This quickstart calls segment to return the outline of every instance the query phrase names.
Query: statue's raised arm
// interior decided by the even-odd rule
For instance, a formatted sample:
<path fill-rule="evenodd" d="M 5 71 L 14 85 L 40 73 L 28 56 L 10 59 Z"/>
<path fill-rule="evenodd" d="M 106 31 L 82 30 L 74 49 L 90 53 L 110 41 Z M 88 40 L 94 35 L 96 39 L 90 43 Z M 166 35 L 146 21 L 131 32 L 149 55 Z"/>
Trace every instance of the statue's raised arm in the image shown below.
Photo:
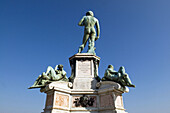
<path fill-rule="evenodd" d="M 95 44 L 95 41 L 99 38 L 100 32 L 100 28 L 98 19 L 95 18 L 93 12 L 91 11 L 89 11 L 85 14 L 87 15 L 83 17 L 78 24 L 79 26 L 83 26 L 85 27 L 84 29 L 84 33 L 82 45 L 80 46 L 78 51 L 80 54 L 86 45 L 87 41 L 89 41 L 88 49 L 87 53 L 91 53 L 95 54 L 95 46 L 94 48 Z M 96 32 L 97 30 L 97 35 L 96 37 Z M 96 26 L 96 30 L 95 29 Z"/>

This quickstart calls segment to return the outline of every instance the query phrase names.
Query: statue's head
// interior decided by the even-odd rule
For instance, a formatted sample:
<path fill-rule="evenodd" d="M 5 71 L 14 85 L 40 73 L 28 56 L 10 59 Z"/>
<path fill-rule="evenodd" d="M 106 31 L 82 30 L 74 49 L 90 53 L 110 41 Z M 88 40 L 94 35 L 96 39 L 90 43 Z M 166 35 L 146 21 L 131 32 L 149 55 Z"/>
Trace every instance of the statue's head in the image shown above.
<path fill-rule="evenodd" d="M 94 13 L 92 11 L 88 11 L 86 14 L 86 16 L 94 16 Z"/>
<path fill-rule="evenodd" d="M 124 66 L 122 66 L 120 67 L 118 72 L 125 73 L 125 69 Z"/>
<path fill-rule="evenodd" d="M 113 65 L 108 65 L 108 68 L 114 69 Z"/>
<path fill-rule="evenodd" d="M 61 65 L 60 63 L 58 66 L 58 69 L 62 69 L 63 67 L 62 63 Z"/>

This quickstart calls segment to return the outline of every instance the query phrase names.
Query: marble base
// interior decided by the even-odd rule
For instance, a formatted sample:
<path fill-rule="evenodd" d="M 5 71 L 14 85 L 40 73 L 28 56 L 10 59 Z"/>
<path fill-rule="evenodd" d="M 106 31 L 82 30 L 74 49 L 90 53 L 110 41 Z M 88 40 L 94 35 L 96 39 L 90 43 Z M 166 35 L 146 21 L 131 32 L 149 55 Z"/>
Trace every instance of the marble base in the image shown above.
<path fill-rule="evenodd" d="M 118 83 L 107 81 L 101 82 L 97 82 L 96 76 L 97 78 L 98 74 L 98 69 L 100 58 L 97 56 L 93 54 L 87 53 L 79 53 L 69 58 L 69 59 L 72 70 L 70 80 L 70 82 L 63 82 L 61 81 L 53 82 L 46 86 L 46 87 L 41 89 L 40 91 L 46 93 L 47 95 L 46 100 L 46 104 L 44 110 L 45 111 L 41 113 L 126 113 L 123 104 L 122 94 L 129 91 L 129 90 L 130 89 L 121 87 Z"/>
<path fill-rule="evenodd" d="M 129 88 L 125 87 L 124 89 L 120 84 L 110 81 L 103 81 L 105 82 L 101 82 L 95 85 L 100 89 L 98 89 L 99 103 L 99 113 L 126 113 L 124 107 L 123 103 L 123 99 L 122 94 L 126 92 L 126 93 L 129 92 Z"/>
<path fill-rule="evenodd" d="M 103 81 L 105 82 L 100 82 L 96 84 L 98 88 L 99 89 L 78 90 L 80 89 L 71 89 L 72 85 L 72 83 L 68 82 L 62 82 L 58 81 L 60 82 L 53 82 L 40 90 L 47 94 L 45 108 L 43 113 L 126 113 L 123 104 L 122 93 L 128 92 L 128 88 L 124 89 L 117 83 L 113 82 Z M 81 105 L 76 106 L 76 104 L 75 104 L 77 100 L 78 99 L 83 96 L 84 95 L 85 95 L 94 100 L 93 105 L 88 105 L 85 107 L 84 107 Z"/>
<path fill-rule="evenodd" d="M 69 102 L 70 104 L 70 85 L 72 88 L 72 83 L 60 81 L 57 82 L 53 82 L 48 85 L 44 88 L 40 88 L 42 89 L 40 91 L 45 93 L 47 94 L 46 99 L 46 103 L 45 107 L 44 112 L 41 113 L 69 113 L 70 106 Z"/>

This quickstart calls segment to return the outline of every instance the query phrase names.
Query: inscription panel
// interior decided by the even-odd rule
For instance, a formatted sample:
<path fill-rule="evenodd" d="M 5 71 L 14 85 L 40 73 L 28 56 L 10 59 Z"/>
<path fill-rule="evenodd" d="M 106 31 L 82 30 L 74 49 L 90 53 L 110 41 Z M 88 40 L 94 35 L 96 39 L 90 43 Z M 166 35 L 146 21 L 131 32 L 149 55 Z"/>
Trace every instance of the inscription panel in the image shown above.
<path fill-rule="evenodd" d="M 84 61 L 78 61 L 78 76 L 81 77 L 87 76 L 90 75 L 88 76 L 92 75 L 91 61 L 86 61 L 88 60 Z"/>
<path fill-rule="evenodd" d="M 69 96 L 60 94 L 56 94 L 56 98 L 55 105 L 57 108 L 60 107 L 69 107 Z"/>

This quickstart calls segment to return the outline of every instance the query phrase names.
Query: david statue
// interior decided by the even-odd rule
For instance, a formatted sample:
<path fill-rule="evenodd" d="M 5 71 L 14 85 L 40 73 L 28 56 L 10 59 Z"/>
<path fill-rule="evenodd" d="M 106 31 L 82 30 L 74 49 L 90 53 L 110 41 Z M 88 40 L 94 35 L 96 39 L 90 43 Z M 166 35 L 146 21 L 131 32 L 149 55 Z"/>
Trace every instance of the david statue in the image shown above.
<path fill-rule="evenodd" d="M 89 41 L 88 49 L 87 53 L 91 53 L 95 54 L 95 43 L 94 43 L 98 38 L 99 40 L 100 30 L 99 23 L 98 18 L 97 20 L 94 16 L 94 13 L 91 11 L 89 11 L 85 14 L 87 15 L 83 17 L 78 24 L 80 26 L 84 26 L 84 33 L 82 45 L 80 45 L 78 52 L 79 53 L 81 53 L 84 48 L 86 45 L 87 41 Z M 96 25 L 96 29 L 95 31 L 95 27 Z M 96 36 L 96 32 L 97 30 L 97 34 Z"/>

